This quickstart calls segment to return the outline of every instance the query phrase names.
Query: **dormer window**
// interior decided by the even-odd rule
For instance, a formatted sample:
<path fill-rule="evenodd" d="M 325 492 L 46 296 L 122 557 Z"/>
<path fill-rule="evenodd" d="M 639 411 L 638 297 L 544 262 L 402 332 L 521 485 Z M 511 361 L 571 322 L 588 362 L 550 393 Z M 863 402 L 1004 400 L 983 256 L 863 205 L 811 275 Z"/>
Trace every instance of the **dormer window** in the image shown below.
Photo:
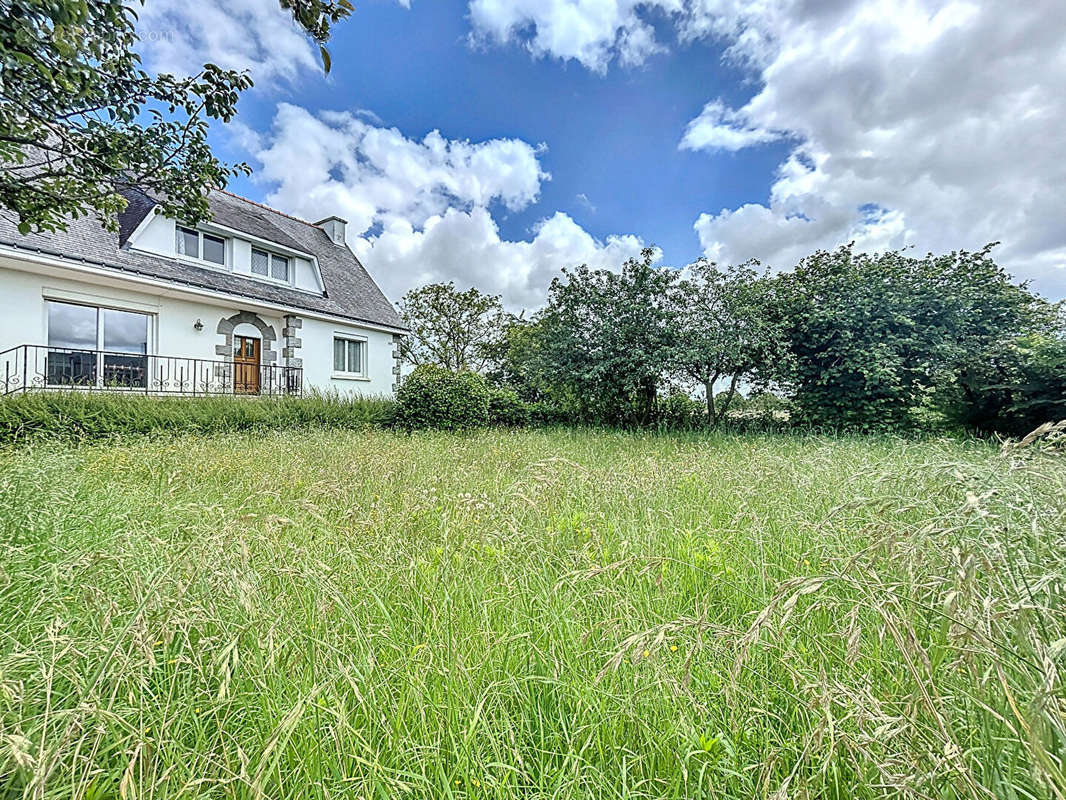
<path fill-rule="evenodd" d="M 225 266 L 226 241 L 222 238 L 191 228 L 176 226 L 176 252 L 187 257 L 206 261 L 221 266 Z"/>
<path fill-rule="evenodd" d="M 252 248 L 251 269 L 253 274 L 288 283 L 290 279 L 290 261 L 288 257 L 255 248 Z"/>

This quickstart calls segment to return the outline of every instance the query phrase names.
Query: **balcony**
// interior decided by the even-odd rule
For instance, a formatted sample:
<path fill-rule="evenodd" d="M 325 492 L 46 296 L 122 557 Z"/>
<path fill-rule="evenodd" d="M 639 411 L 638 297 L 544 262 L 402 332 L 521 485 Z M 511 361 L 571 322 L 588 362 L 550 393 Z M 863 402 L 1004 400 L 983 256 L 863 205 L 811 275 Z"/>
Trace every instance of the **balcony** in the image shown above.
<path fill-rule="evenodd" d="M 213 395 L 298 396 L 303 392 L 302 368 L 167 356 L 51 347 L 43 345 L 20 345 L 0 352 L 0 396 L 29 391 L 79 390 L 137 393 L 152 395 L 204 396 Z"/>

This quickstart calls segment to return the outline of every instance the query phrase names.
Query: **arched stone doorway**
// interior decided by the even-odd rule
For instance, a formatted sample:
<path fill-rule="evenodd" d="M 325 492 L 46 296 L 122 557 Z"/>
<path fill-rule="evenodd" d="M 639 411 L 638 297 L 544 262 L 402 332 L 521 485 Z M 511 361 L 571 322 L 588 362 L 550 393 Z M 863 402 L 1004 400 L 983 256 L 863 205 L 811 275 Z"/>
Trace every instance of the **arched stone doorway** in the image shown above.
<path fill-rule="evenodd" d="M 223 391 L 231 391 L 237 394 L 259 394 L 263 391 L 264 375 L 267 383 L 266 391 L 273 393 L 275 375 L 271 368 L 276 364 L 278 356 L 275 346 L 278 337 L 274 328 L 252 312 L 242 311 L 227 318 L 221 319 L 216 330 L 219 335 L 224 337 L 224 343 L 216 345 L 216 354 L 222 356 L 226 363 L 216 366 L 216 377 L 223 387 Z M 236 353 L 235 346 L 238 342 L 241 346 L 241 353 Z"/>

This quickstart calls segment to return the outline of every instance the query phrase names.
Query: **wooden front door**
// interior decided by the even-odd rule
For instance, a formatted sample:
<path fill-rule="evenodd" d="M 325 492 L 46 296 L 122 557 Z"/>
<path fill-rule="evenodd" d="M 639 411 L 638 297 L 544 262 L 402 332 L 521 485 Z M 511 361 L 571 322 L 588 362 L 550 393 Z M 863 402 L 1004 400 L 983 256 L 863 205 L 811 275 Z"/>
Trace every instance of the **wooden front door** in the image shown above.
<path fill-rule="evenodd" d="M 236 336 L 234 340 L 234 394 L 259 394 L 260 388 L 260 340 L 252 337 Z"/>

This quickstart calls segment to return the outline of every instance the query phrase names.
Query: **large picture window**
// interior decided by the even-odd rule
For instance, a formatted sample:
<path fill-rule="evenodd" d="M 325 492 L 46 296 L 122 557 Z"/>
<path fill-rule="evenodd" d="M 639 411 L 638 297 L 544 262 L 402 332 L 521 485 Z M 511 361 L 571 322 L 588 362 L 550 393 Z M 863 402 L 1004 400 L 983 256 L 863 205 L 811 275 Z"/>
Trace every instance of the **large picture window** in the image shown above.
<path fill-rule="evenodd" d="M 338 336 L 334 338 L 334 373 L 342 377 L 366 377 L 366 348 L 367 342 L 364 340 L 348 338 Z"/>
<path fill-rule="evenodd" d="M 145 388 L 147 384 L 149 315 L 142 313 L 55 301 L 47 301 L 48 337 L 47 381 L 49 385 L 88 386 L 109 386 Z"/>

